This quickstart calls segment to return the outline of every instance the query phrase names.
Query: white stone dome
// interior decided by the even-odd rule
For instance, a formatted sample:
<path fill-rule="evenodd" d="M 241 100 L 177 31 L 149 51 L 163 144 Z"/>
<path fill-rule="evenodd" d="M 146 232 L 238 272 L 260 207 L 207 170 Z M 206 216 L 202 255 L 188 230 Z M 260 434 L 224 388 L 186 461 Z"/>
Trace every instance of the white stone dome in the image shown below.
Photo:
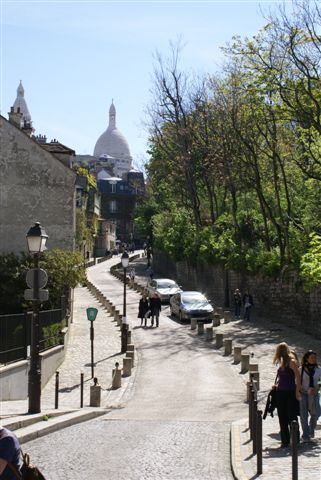
<path fill-rule="evenodd" d="M 132 159 L 131 159 L 129 146 L 125 138 L 121 132 L 117 129 L 116 124 L 116 110 L 113 102 L 109 111 L 109 123 L 108 127 L 104 133 L 99 137 L 96 143 L 94 150 L 94 157 L 100 157 L 106 155 L 114 157 L 116 160 L 121 159 L 127 160 L 130 164 Z"/>

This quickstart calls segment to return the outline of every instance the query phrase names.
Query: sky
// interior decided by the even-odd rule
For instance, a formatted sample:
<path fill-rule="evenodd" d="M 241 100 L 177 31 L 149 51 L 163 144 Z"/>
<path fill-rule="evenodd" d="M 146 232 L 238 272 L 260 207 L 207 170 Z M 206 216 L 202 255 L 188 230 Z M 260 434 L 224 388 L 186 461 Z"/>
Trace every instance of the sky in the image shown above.
<path fill-rule="evenodd" d="M 281 2 L 275 1 L 236 0 L 206 1 L 152 0 L 82 1 L 0 0 L 1 33 L 0 64 L 0 101 L 1 115 L 6 117 L 16 97 L 16 90 L 21 79 L 25 90 L 25 97 L 37 134 L 45 134 L 48 141 L 55 139 L 75 150 L 77 154 L 92 154 L 97 138 L 107 129 L 109 108 L 113 98 L 117 113 L 117 126 L 127 140 L 136 166 L 142 165 L 147 159 L 147 133 L 144 126 L 146 106 L 152 101 L 151 90 L 156 50 L 166 58 L 170 53 L 170 43 L 180 38 L 184 46 L 180 58 L 180 65 L 184 70 L 199 73 L 214 73 L 219 70 L 223 59 L 220 47 L 230 41 L 234 35 L 253 36 L 266 22 L 262 11 L 274 10 Z"/>

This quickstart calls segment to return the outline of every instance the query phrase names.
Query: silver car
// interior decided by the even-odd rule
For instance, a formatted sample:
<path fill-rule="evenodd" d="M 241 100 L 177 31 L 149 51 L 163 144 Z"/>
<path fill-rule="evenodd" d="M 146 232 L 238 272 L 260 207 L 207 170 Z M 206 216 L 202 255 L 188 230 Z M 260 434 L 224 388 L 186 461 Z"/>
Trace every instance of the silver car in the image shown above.
<path fill-rule="evenodd" d="M 171 314 L 179 317 L 180 321 L 187 320 L 191 320 L 192 318 L 196 318 L 201 321 L 205 323 L 212 323 L 214 310 L 210 303 L 202 293 L 195 291 L 188 291 L 175 294 L 170 300 L 170 306 Z"/>
<path fill-rule="evenodd" d="M 164 279 L 153 279 L 150 283 L 148 287 L 148 292 L 150 296 L 156 293 L 160 298 L 162 302 L 168 302 L 172 296 L 182 291 L 180 287 L 176 283 L 176 282 L 170 279 L 162 278 Z"/>

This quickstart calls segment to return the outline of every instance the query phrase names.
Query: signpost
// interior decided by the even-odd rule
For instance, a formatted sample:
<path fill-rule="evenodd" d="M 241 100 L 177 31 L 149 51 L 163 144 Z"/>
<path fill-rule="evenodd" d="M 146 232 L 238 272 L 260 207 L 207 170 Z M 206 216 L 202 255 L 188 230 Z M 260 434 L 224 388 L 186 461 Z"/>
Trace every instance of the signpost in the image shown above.
<path fill-rule="evenodd" d="M 90 329 L 91 352 L 91 375 L 93 379 L 94 377 L 94 330 L 93 323 L 96 318 L 98 311 L 95 307 L 90 307 L 86 309 L 87 315 L 87 319 L 91 322 Z"/>

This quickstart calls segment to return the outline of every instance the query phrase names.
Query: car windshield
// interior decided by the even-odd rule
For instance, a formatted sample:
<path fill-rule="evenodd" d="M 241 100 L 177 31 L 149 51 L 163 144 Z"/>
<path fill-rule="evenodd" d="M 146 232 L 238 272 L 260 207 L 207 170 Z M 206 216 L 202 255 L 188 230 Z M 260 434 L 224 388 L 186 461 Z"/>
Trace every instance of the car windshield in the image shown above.
<path fill-rule="evenodd" d="M 186 304 L 204 303 L 205 301 L 207 304 L 207 300 L 205 296 L 199 293 L 194 293 L 195 292 L 191 293 L 185 294 L 182 296 L 182 301 Z"/>
<path fill-rule="evenodd" d="M 177 287 L 177 285 L 174 281 L 170 280 L 158 280 L 157 283 L 157 288 L 170 288 Z"/>

